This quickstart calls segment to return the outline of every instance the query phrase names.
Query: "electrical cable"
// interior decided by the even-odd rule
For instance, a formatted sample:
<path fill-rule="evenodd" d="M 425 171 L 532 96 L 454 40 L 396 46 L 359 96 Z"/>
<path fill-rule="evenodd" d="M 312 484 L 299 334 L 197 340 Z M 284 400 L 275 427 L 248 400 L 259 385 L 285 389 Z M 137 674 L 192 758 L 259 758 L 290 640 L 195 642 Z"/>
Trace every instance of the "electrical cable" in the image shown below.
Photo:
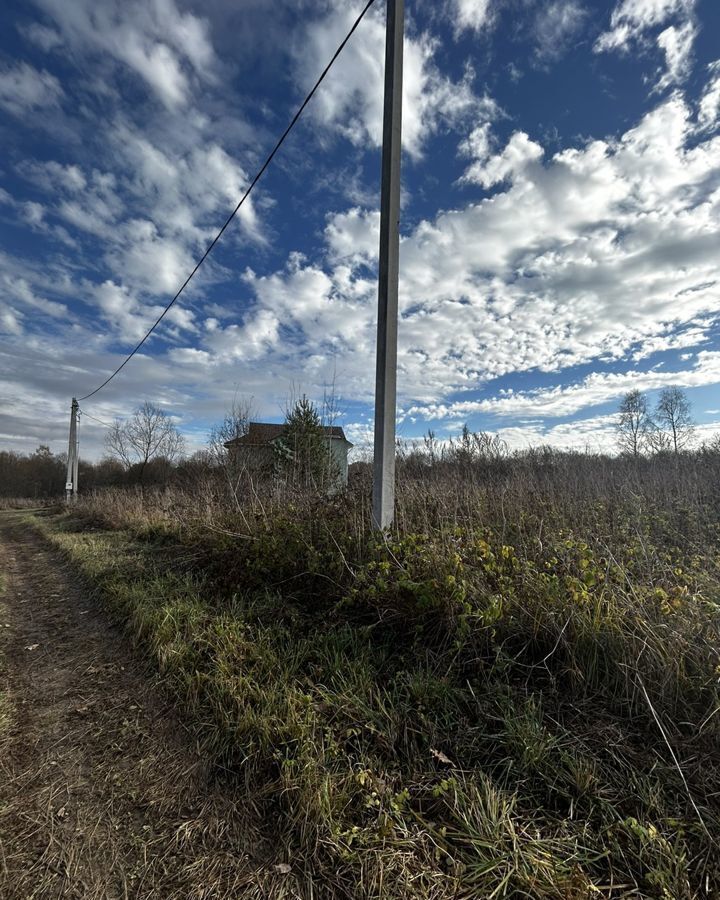
<path fill-rule="evenodd" d="M 250 184 L 242 198 L 229 216 L 192 271 L 165 309 L 145 335 L 117 369 L 101 384 L 95 389 L 78 400 L 88 400 L 110 383 L 141 348 L 178 299 L 220 239 L 245 202 L 281 147 L 338 58 L 376 0 L 368 0 L 364 8 L 343 40 L 279 140 Z"/>
<path fill-rule="evenodd" d="M 84 410 L 78 409 L 78 413 L 104 426 L 108 428 L 114 427 L 110 424 L 102 421 L 88 413 Z"/>

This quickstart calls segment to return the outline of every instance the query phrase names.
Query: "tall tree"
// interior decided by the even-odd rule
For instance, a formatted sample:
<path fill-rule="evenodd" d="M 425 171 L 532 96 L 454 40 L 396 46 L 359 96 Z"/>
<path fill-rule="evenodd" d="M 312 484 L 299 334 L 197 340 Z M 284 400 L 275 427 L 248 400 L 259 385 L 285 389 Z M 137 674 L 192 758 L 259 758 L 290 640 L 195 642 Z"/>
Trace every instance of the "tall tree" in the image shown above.
<path fill-rule="evenodd" d="M 184 439 L 175 425 L 163 410 L 146 400 L 126 422 L 116 421 L 106 435 L 106 446 L 111 455 L 120 460 L 128 470 L 135 465 L 139 466 L 138 476 L 140 483 L 143 483 L 146 468 L 152 460 L 162 458 L 172 462 L 181 454 L 184 447 Z"/>
<path fill-rule="evenodd" d="M 637 457 L 647 448 L 654 425 L 650 416 L 646 398 L 638 389 L 626 393 L 620 404 L 619 417 L 617 422 L 618 444 L 621 451 Z"/>
<path fill-rule="evenodd" d="M 670 445 L 676 455 L 690 444 L 694 436 L 694 424 L 691 414 L 691 406 L 684 391 L 677 387 L 670 387 L 663 390 L 658 401 L 655 413 L 655 420 L 658 426 L 667 432 Z"/>
<path fill-rule="evenodd" d="M 313 402 L 303 395 L 286 413 L 285 431 L 281 439 L 276 442 L 276 467 L 294 484 L 305 488 L 322 486 L 332 474 L 329 470 L 331 461 L 329 444 L 325 437 L 321 419 L 317 408 Z"/>

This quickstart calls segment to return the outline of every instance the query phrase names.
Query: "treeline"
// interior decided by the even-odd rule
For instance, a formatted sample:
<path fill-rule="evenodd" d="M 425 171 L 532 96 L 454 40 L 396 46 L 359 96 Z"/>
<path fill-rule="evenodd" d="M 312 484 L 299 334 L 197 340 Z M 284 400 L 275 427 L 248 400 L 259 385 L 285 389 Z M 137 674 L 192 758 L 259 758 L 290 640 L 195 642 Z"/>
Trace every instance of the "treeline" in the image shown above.
<path fill-rule="evenodd" d="M 138 486 L 157 487 L 170 484 L 182 486 L 192 483 L 199 473 L 209 471 L 211 467 L 204 453 L 200 452 L 189 458 L 173 461 L 163 458 L 156 458 L 144 464 L 135 464 L 127 467 L 117 460 L 107 457 L 95 463 L 80 459 L 79 468 L 79 483 L 83 494 L 97 489 Z M 31 454 L 24 454 L 11 451 L 0 451 L 0 498 L 26 498 L 44 500 L 62 497 L 65 488 L 67 458 L 66 454 L 53 454 L 48 447 L 43 445 Z"/>
<path fill-rule="evenodd" d="M 643 482 L 668 479 L 677 480 L 677 459 L 671 452 L 635 457 L 627 453 L 616 456 L 542 447 L 511 451 L 493 436 L 466 431 L 454 442 L 436 443 L 433 438 L 398 444 L 397 477 L 407 483 L 448 483 L 456 480 L 470 485 L 488 481 L 499 483 L 516 478 L 550 478 L 568 481 L 575 479 L 612 483 L 619 478 L 640 478 Z M 79 481 L 81 494 L 112 488 L 149 488 L 177 487 L 190 490 L 211 488 L 217 497 L 230 491 L 236 501 L 259 486 L 255 480 L 233 478 L 233 463 L 229 458 L 226 464 L 210 451 L 200 451 L 189 457 L 172 461 L 162 457 L 127 467 L 111 457 L 95 462 L 80 460 Z M 52 454 L 47 446 L 42 446 L 30 455 L 0 450 L 0 499 L 25 498 L 40 501 L 63 497 L 66 474 L 66 454 Z M 684 473 L 712 467 L 714 473 L 720 461 L 720 444 L 714 443 L 681 453 Z M 369 488 L 372 477 L 372 463 L 361 460 L 350 465 L 350 482 Z"/>
<path fill-rule="evenodd" d="M 642 468 L 646 475 L 648 464 L 656 471 L 665 457 L 676 461 L 680 455 L 689 463 L 715 462 L 720 456 L 720 436 L 697 447 L 696 432 L 687 397 L 677 387 L 663 390 L 654 410 L 640 391 L 629 392 L 621 401 L 616 424 L 618 455 L 558 450 L 545 446 L 513 451 L 495 434 L 472 431 L 465 425 L 458 437 L 439 441 L 432 430 L 419 440 L 397 442 L 398 478 L 440 481 L 449 477 L 465 480 L 498 479 L 511 473 L 563 470 L 568 474 L 593 469 L 599 478 L 600 471 L 618 473 Z M 83 493 L 105 488 L 178 486 L 191 487 L 203 481 L 216 484 L 218 492 L 229 489 L 236 502 L 246 490 L 255 491 L 260 476 L 256 469 L 249 473 L 241 456 L 226 449 L 227 443 L 247 432 L 251 416 L 249 406 L 236 406 L 210 432 L 207 448 L 187 457 L 183 455 L 184 442 L 174 423 L 161 409 L 146 401 L 126 422 L 115 422 L 106 435 L 106 456 L 98 462 L 79 461 L 79 485 Z M 25 498 L 42 500 L 61 497 L 65 488 L 67 458 L 43 445 L 30 455 L 0 450 L 0 498 Z M 295 469 L 298 457 L 309 457 L 305 468 L 311 475 L 322 456 L 317 439 L 322 422 L 317 409 L 304 397 L 289 409 L 285 421 L 293 440 Z M 358 461 L 350 466 L 351 477 L 362 483 L 371 479 L 371 463 Z M 317 483 L 318 479 L 302 478 L 293 481 Z M 288 485 L 292 479 L 272 479 Z"/>
<path fill-rule="evenodd" d="M 33 454 L 22 454 L 11 451 L 0 451 L 0 496 L 5 498 L 10 497 L 46 498 L 59 495 L 64 486 L 66 458 L 51 453 L 49 447 L 41 445 Z"/>

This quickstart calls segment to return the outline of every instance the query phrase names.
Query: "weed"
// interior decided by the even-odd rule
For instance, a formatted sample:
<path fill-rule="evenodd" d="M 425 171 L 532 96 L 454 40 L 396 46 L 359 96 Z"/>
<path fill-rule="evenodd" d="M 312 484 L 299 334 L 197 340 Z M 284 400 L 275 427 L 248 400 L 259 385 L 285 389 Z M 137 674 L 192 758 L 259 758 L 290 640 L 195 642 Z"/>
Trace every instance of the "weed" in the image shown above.
<path fill-rule="evenodd" d="M 182 494 L 97 495 L 69 514 L 41 520 L 50 538 L 73 560 L 174 686 L 208 756 L 245 784 L 247 821 L 270 838 L 299 875 L 293 896 L 459 898 L 701 897 L 720 891 L 716 835 L 720 833 L 720 714 L 720 580 L 717 567 L 716 497 L 690 473 L 679 469 L 673 484 L 644 487 L 632 470 L 577 467 L 557 472 L 552 457 L 522 471 L 523 485 L 509 469 L 502 484 L 408 479 L 400 486 L 398 528 L 382 540 L 367 527 L 367 496 L 361 489 L 334 497 L 265 497 L 261 506 L 201 502 Z"/>

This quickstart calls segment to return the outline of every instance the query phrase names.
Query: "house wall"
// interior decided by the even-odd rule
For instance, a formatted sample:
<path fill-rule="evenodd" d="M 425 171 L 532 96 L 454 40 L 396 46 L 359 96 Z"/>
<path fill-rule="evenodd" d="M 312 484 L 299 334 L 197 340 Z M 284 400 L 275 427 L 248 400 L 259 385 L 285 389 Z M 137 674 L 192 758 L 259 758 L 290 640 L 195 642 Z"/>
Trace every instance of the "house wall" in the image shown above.
<path fill-rule="evenodd" d="M 341 487 L 347 486 L 348 480 L 348 448 L 346 443 L 337 439 L 330 439 L 332 462 L 337 474 L 338 485 Z"/>

